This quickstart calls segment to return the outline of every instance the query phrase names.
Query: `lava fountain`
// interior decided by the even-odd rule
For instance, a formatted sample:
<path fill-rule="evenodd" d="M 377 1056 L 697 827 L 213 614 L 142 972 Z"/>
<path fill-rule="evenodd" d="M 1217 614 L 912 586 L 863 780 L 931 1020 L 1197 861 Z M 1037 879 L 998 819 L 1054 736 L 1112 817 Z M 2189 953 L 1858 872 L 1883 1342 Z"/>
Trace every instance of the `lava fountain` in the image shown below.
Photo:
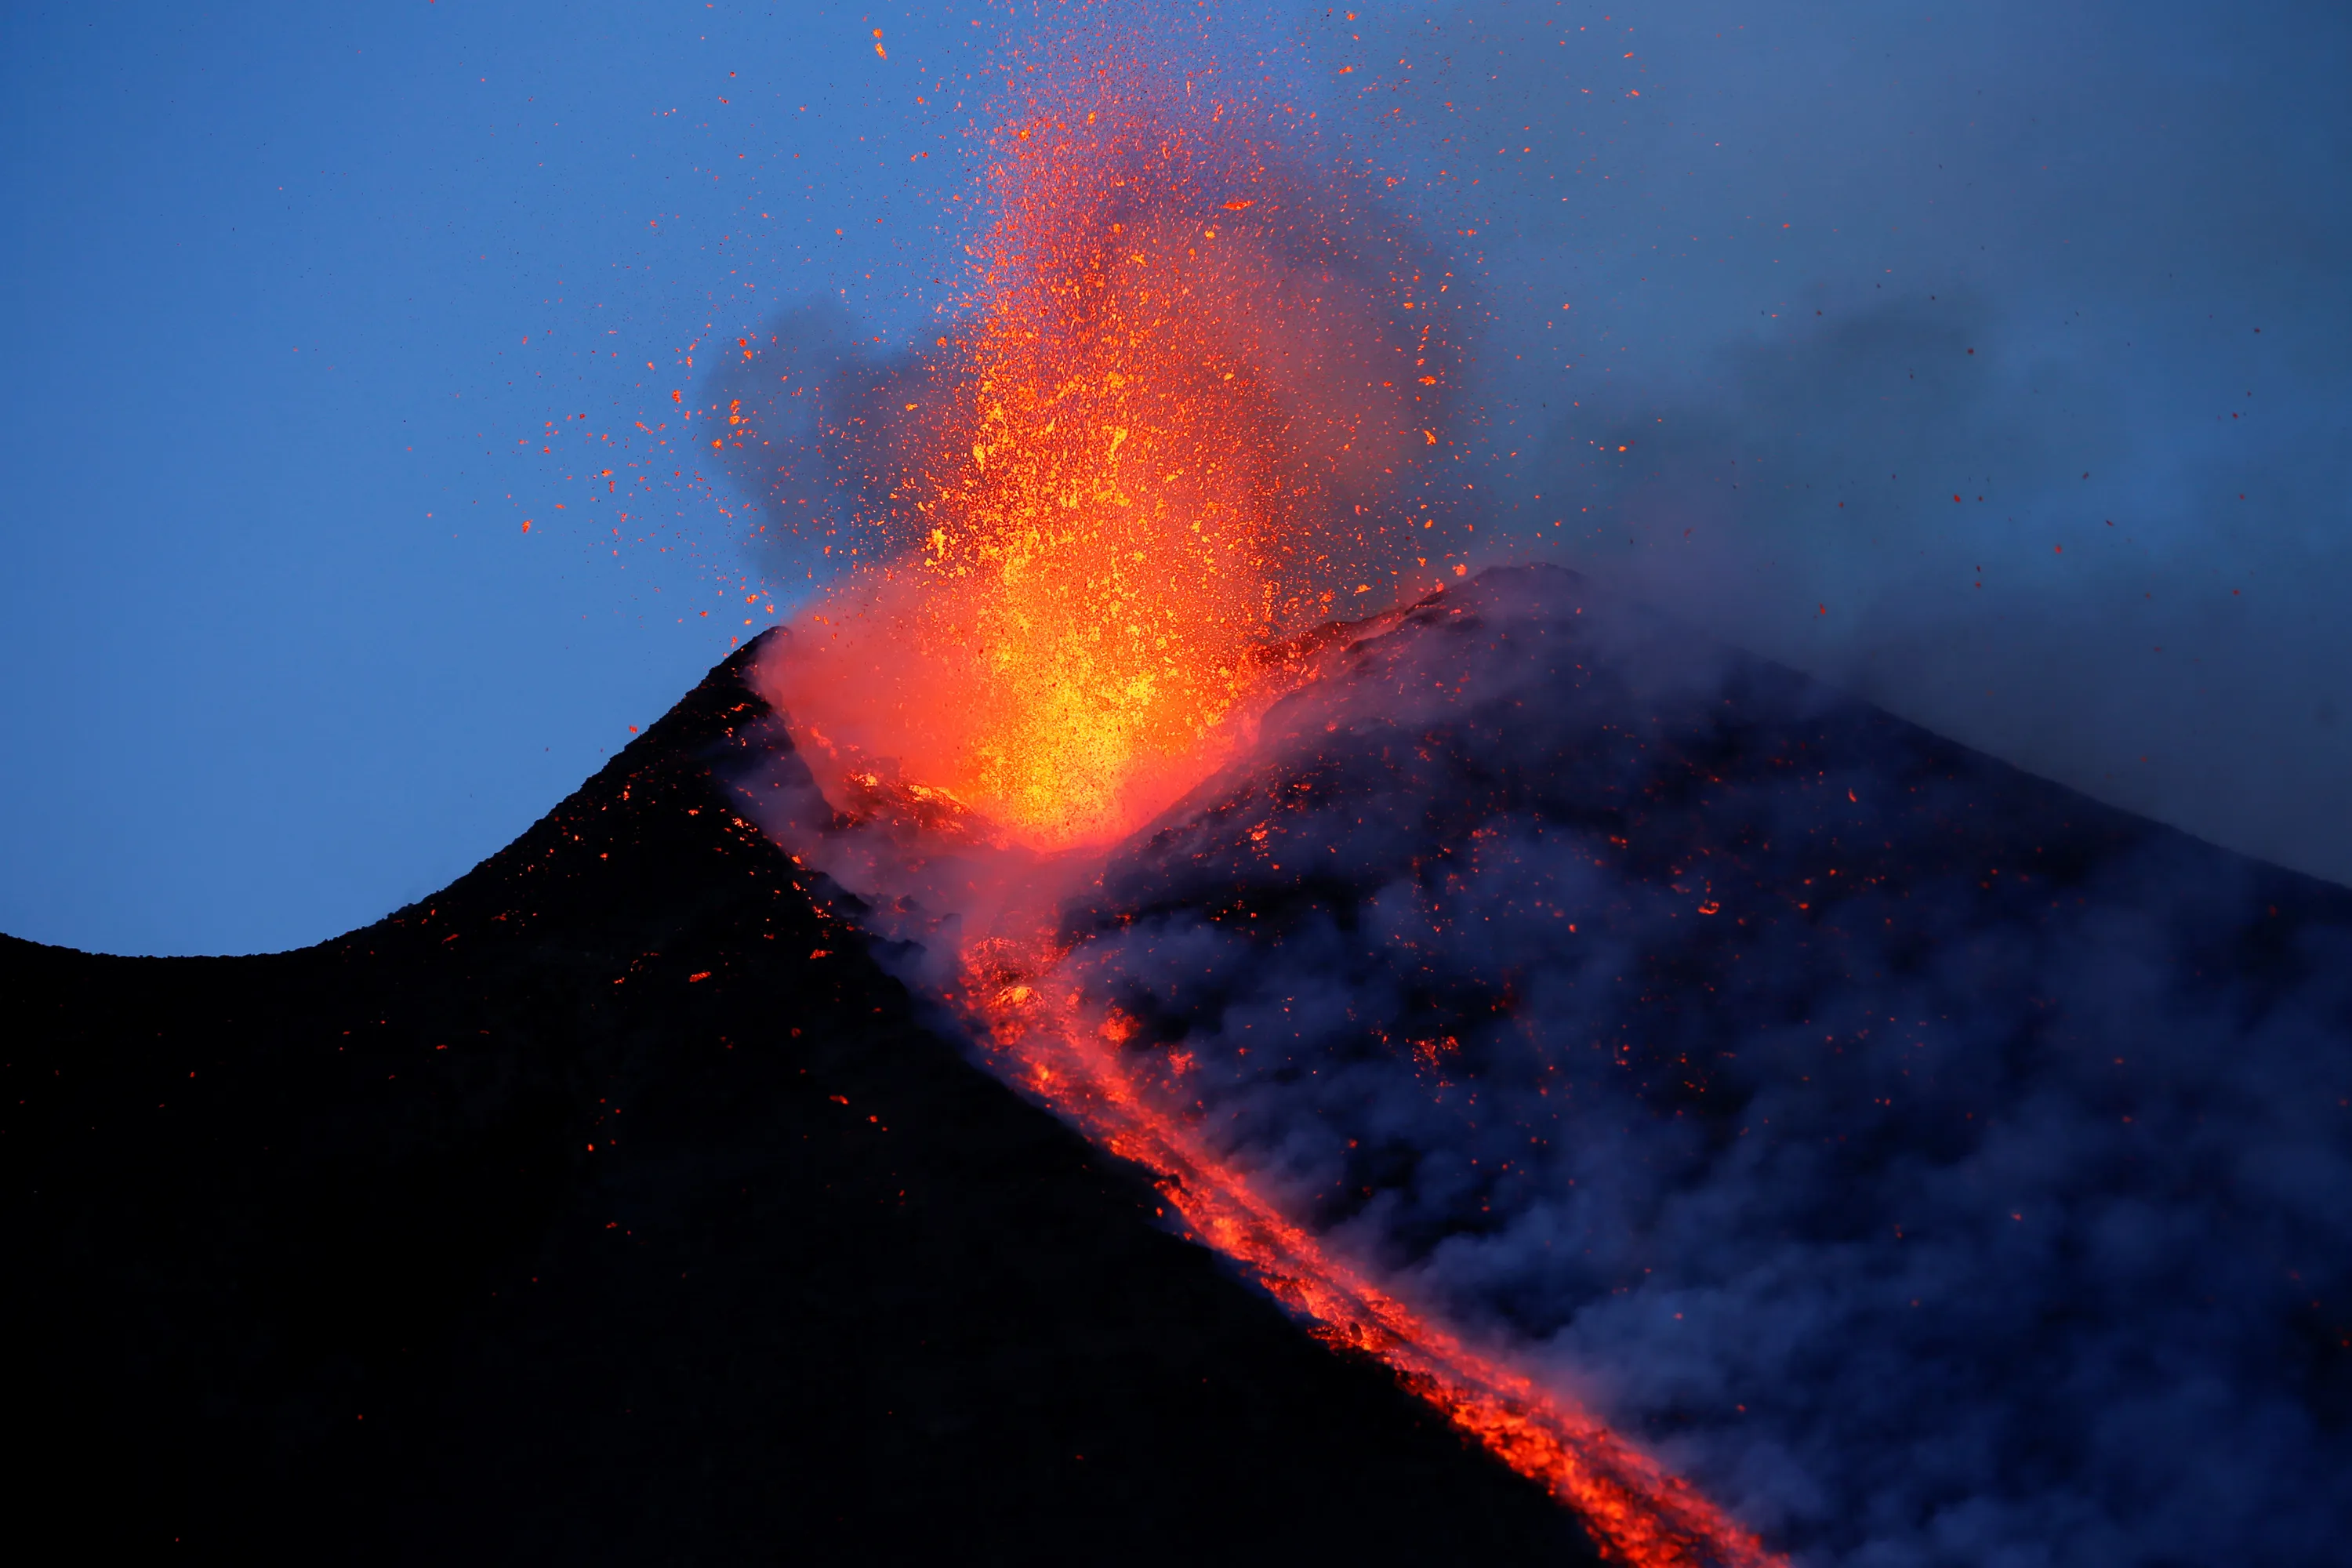
<path fill-rule="evenodd" d="M 1459 521 L 1437 498 L 1460 491 L 1447 409 L 1461 360 L 1445 325 L 1462 321 L 1463 285 L 1346 177 L 1314 174 L 1296 153 L 1297 115 L 1202 89 L 1110 53 L 1036 88 L 992 140 L 992 226 L 974 249 L 976 289 L 962 331 L 884 379 L 843 432 L 865 477 L 867 563 L 798 617 L 757 673 L 811 770 L 811 797 L 769 821 L 789 850 L 856 896 L 867 924 L 925 949 L 923 979 L 962 1016 L 1000 1070 L 1112 1150 L 1154 1172 L 1170 1208 L 1328 1340 L 1377 1355 L 1458 1426 L 1577 1510 L 1612 1558 L 1648 1565 L 1769 1562 L 1755 1540 L 1601 1423 L 1413 1311 L 1289 1219 L 1181 1121 L 1139 1094 L 1122 1053 L 1126 1025 L 1058 982 L 1057 900 L 1099 871 L 1101 857 L 1247 745 L 1256 716 L 1353 627 L 1459 574 Z"/>
<path fill-rule="evenodd" d="M 1224 722 L 1258 686 L 1264 644 L 1373 594 L 1385 605 L 1435 557 L 1436 518 L 1371 520 L 1452 455 L 1443 439 L 1455 355 L 1436 331 L 1449 283 L 1432 262 L 1291 168 L 1269 123 L 1244 105 L 1151 89 L 1135 71 L 1088 77 L 1000 133 L 992 180 L 997 220 L 979 249 L 975 321 L 903 383 L 869 464 L 885 469 L 876 525 L 887 558 L 804 619 L 772 679 L 794 718 L 867 755 L 880 753 L 1024 841 L 1056 847 L 1116 839 L 1198 779 Z"/>

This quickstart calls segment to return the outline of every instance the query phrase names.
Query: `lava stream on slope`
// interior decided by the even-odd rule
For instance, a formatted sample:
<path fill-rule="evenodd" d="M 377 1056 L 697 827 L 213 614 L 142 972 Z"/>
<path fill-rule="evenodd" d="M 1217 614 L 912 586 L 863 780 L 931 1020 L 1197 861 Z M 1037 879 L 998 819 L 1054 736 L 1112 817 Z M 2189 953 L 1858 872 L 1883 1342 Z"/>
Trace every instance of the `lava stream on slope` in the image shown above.
<path fill-rule="evenodd" d="M 1118 1017 L 1089 1016 L 1080 993 L 1054 984 L 1053 973 L 1066 950 L 997 938 L 967 953 L 955 1001 L 976 1027 L 999 1068 L 1117 1154 L 1143 1166 L 1193 1235 L 1240 1264 L 1327 1342 L 1376 1355 L 1397 1372 L 1402 1382 L 1516 1470 L 1543 1484 L 1583 1519 L 1606 1555 L 1645 1567 L 1748 1568 L 1779 1561 L 1690 1488 L 1587 1413 L 1488 1357 L 1373 1284 L 1256 1192 L 1244 1173 L 1203 1147 L 1190 1129 L 1142 1096 L 1119 1051 L 1132 1027 Z"/>
<path fill-rule="evenodd" d="M 1636 1564 L 1745 1564 L 1767 1560 L 1753 1540 L 1598 1421 L 1471 1350 L 1350 1268 L 1124 1077 L 1113 1042 L 1051 989 L 1059 902 L 1094 879 L 1110 849 L 1247 747 L 1258 714 L 1313 673 L 1338 634 L 1312 630 L 1342 608 L 1399 605 L 1463 572 L 1449 475 L 1462 279 L 1349 178 L 1302 157 L 1296 110 L 1262 107 L 1208 76 L 1176 82 L 1126 41 L 1100 38 L 1079 60 L 1042 73 L 994 138 L 994 221 L 977 247 L 973 307 L 957 333 L 890 373 L 835 437 L 864 498 L 851 526 L 869 561 L 786 627 L 757 671 L 759 689 L 789 721 L 806 775 L 764 806 L 763 820 L 786 848 L 856 896 L 869 928 L 920 945 L 915 975 L 961 1014 L 1005 1075 L 1160 1178 L 1177 1214 L 1332 1341 L 1369 1351 L 1496 1455 L 1575 1507 L 1610 1553 Z"/>

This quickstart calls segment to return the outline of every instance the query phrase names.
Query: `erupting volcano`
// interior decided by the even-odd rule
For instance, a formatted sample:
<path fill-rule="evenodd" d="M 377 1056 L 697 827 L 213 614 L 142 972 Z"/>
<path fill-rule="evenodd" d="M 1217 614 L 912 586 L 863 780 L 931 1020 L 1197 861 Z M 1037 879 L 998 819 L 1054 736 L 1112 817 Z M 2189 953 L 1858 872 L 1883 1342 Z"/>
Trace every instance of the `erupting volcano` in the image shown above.
<path fill-rule="evenodd" d="M 2352 891 L 2226 852 L 1977 753 L 1552 563 L 1475 562 L 1484 489 L 1472 460 L 1475 281 L 1297 107 L 1097 33 L 1005 76 L 965 294 L 903 353 L 812 305 L 739 340 L 689 428 L 827 580 L 509 847 L 416 905 L 308 951 L 236 959 L 111 959 L 1 938 L 4 1339 L 29 1451 L 23 1534 L 250 1558 L 1091 1563 L 1626 1563 L 1645 1568 L 2336 1562 L 2352 1515 Z"/>
<path fill-rule="evenodd" d="M 1055 901 L 1100 873 L 1102 850 L 1151 820 L 1244 744 L 1259 715 L 1370 623 L 1301 636 L 1345 609 L 1379 612 L 1444 582 L 1455 542 L 1423 501 L 1454 457 L 1447 406 L 1459 357 L 1439 326 L 1454 316 L 1453 274 L 1338 175 L 1316 172 L 1262 106 L 1160 79 L 1118 52 L 1030 96 L 993 141 L 994 225 L 981 244 L 971 322 L 864 405 L 873 494 L 860 521 L 871 561 L 800 616 L 761 662 L 760 690 L 787 718 L 819 797 L 765 804 L 779 842 L 865 900 L 868 925 L 931 948 L 925 972 L 1009 1078 L 1150 1172 L 1191 1231 L 1231 1257 L 1326 1337 L 1377 1354 L 1465 1430 L 1575 1508 L 1612 1556 L 1641 1564 L 1762 1563 L 1756 1541 L 1588 1415 L 1472 1351 L 1339 1260 L 1130 1079 L 1120 1022 L 1087 1015 L 1047 977 L 1065 956 Z"/>

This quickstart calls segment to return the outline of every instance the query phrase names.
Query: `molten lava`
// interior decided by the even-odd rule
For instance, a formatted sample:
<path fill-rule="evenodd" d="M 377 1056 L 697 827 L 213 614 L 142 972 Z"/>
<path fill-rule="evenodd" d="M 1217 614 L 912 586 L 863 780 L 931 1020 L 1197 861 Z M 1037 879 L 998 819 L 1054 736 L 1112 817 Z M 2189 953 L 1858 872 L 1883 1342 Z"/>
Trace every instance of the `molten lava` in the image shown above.
<path fill-rule="evenodd" d="M 1113 1011 L 1090 1016 L 1078 989 L 1054 980 L 1063 952 L 1052 943 L 1003 940 L 981 943 L 968 955 L 960 1003 L 1007 1073 L 1108 1148 L 1155 1173 L 1160 1191 L 1196 1236 L 1236 1261 L 1328 1342 L 1378 1355 L 1414 1391 L 1514 1469 L 1544 1485 L 1582 1518 L 1606 1556 L 1646 1568 L 1759 1568 L 1780 1561 L 1682 1481 L 1620 1438 L 1601 1422 L 1484 1355 L 1375 1286 L 1254 1191 L 1244 1173 L 1213 1155 L 1193 1128 L 1152 1104 L 1121 1049 L 1134 1026 Z"/>
<path fill-rule="evenodd" d="M 979 248 L 977 320 L 912 378 L 889 448 L 895 469 L 879 531 L 896 553 L 807 616 L 770 678 L 779 704 L 828 742 L 835 779 L 882 759 L 1026 842 L 1052 847 L 1118 838 L 1167 805 L 1213 762 L 1220 726 L 1257 684 L 1253 649 L 1370 595 L 1388 604 L 1432 553 L 1392 510 L 1418 467 L 1439 458 L 1453 353 L 1436 336 L 1434 266 L 1294 170 L 1269 126 L 1246 107 L 1149 89 L 1139 77 L 1101 75 L 1025 115 L 999 139 L 993 227 Z"/>
<path fill-rule="evenodd" d="M 789 848 L 859 895 L 879 922 L 919 902 L 961 925 L 918 927 L 956 948 L 940 983 L 1006 1073 L 1114 1150 L 1158 1173 L 1170 1205 L 1328 1338 L 1381 1356 L 1412 1387 L 1508 1463 L 1574 1506 L 1612 1556 L 1643 1564 L 1762 1563 L 1758 1543 L 1601 1424 L 1480 1355 L 1370 1284 L 1263 1198 L 1177 1116 L 1155 1108 L 1127 1075 L 1117 1019 L 1083 1017 L 1075 990 L 1054 984 L 1053 887 L 1090 873 L 1081 852 L 1131 834 L 1210 773 L 1246 734 L 1253 711 L 1313 669 L 1313 624 L 1384 607 L 1434 586 L 1448 558 L 1443 516 L 1427 505 L 1433 467 L 1452 460 L 1444 407 L 1457 362 L 1439 331 L 1451 278 L 1336 179 L 1307 177 L 1270 113 L 1115 66 L 1033 100 L 996 142 L 994 226 L 981 246 L 972 325 L 897 384 L 881 450 L 888 492 L 866 521 L 886 542 L 885 557 L 805 614 L 759 672 L 761 689 L 789 719 L 829 811 L 779 830 Z"/>

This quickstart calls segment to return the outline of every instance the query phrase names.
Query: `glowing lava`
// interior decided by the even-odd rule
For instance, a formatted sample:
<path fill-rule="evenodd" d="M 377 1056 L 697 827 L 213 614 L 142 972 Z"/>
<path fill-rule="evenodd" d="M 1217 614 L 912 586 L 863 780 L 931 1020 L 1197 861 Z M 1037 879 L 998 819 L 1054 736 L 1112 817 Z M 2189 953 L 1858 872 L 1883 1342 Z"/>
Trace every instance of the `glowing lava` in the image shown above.
<path fill-rule="evenodd" d="M 1346 196 L 1296 175 L 1267 125 L 1244 106 L 1151 88 L 1125 72 L 1090 77 L 1003 132 L 992 181 L 998 219 L 981 248 L 977 318 L 960 342 L 945 339 L 893 415 L 891 498 L 879 529 L 896 553 L 804 618 L 768 680 L 837 777 L 883 759 L 1028 842 L 1051 847 L 1119 837 L 1168 804 L 1213 762 L 1218 727 L 1255 686 L 1253 649 L 1371 595 L 1384 605 L 1432 554 L 1393 509 L 1418 466 L 1440 458 L 1451 358 L 1430 305 L 1446 283 L 1408 246 L 1348 212 Z"/>
<path fill-rule="evenodd" d="M 887 469 L 888 500 L 866 523 L 886 542 L 886 557 L 801 618 L 757 678 L 789 719 L 829 810 L 777 829 L 788 847 L 861 896 L 884 925 L 916 903 L 961 924 L 909 927 L 957 950 L 936 977 L 1009 1076 L 1116 1151 L 1159 1173 L 1169 1202 L 1196 1234 L 1248 1268 L 1322 1336 L 1373 1353 L 1501 1458 L 1574 1506 L 1613 1557 L 1645 1565 L 1769 1562 L 1756 1542 L 1599 1423 L 1475 1353 L 1336 1260 L 1128 1080 L 1114 1019 L 1088 1019 L 1053 980 L 1052 893 L 1056 878 L 1090 875 L 1077 851 L 1130 834 L 1209 773 L 1244 735 L 1252 709 L 1311 671 L 1313 623 L 1378 609 L 1433 585 L 1449 559 L 1440 516 L 1424 504 L 1434 465 L 1450 460 L 1444 403 L 1455 363 L 1437 329 L 1451 275 L 1363 211 L 1342 183 L 1300 175 L 1269 114 L 1115 64 L 1029 104 L 996 143 L 995 225 L 977 252 L 981 287 L 971 329 L 895 384 L 887 434 L 865 433 L 864 466 Z"/>
<path fill-rule="evenodd" d="M 977 944 L 968 957 L 959 1003 L 1008 1074 L 1115 1152 L 1155 1173 L 1160 1191 L 1195 1235 L 1241 1264 L 1327 1342 L 1378 1355 L 1412 1389 L 1516 1470 L 1544 1485 L 1582 1518 L 1606 1556 L 1646 1568 L 1762 1568 L 1780 1561 L 1689 1487 L 1620 1438 L 1598 1419 L 1488 1359 L 1370 1283 L 1255 1193 L 1243 1174 L 1211 1153 L 1192 1129 L 1152 1106 L 1134 1080 L 1119 1048 L 1134 1026 L 1114 1012 L 1089 1017 L 1076 987 L 1054 981 L 1062 952 L 1050 942 L 1002 939 Z"/>

